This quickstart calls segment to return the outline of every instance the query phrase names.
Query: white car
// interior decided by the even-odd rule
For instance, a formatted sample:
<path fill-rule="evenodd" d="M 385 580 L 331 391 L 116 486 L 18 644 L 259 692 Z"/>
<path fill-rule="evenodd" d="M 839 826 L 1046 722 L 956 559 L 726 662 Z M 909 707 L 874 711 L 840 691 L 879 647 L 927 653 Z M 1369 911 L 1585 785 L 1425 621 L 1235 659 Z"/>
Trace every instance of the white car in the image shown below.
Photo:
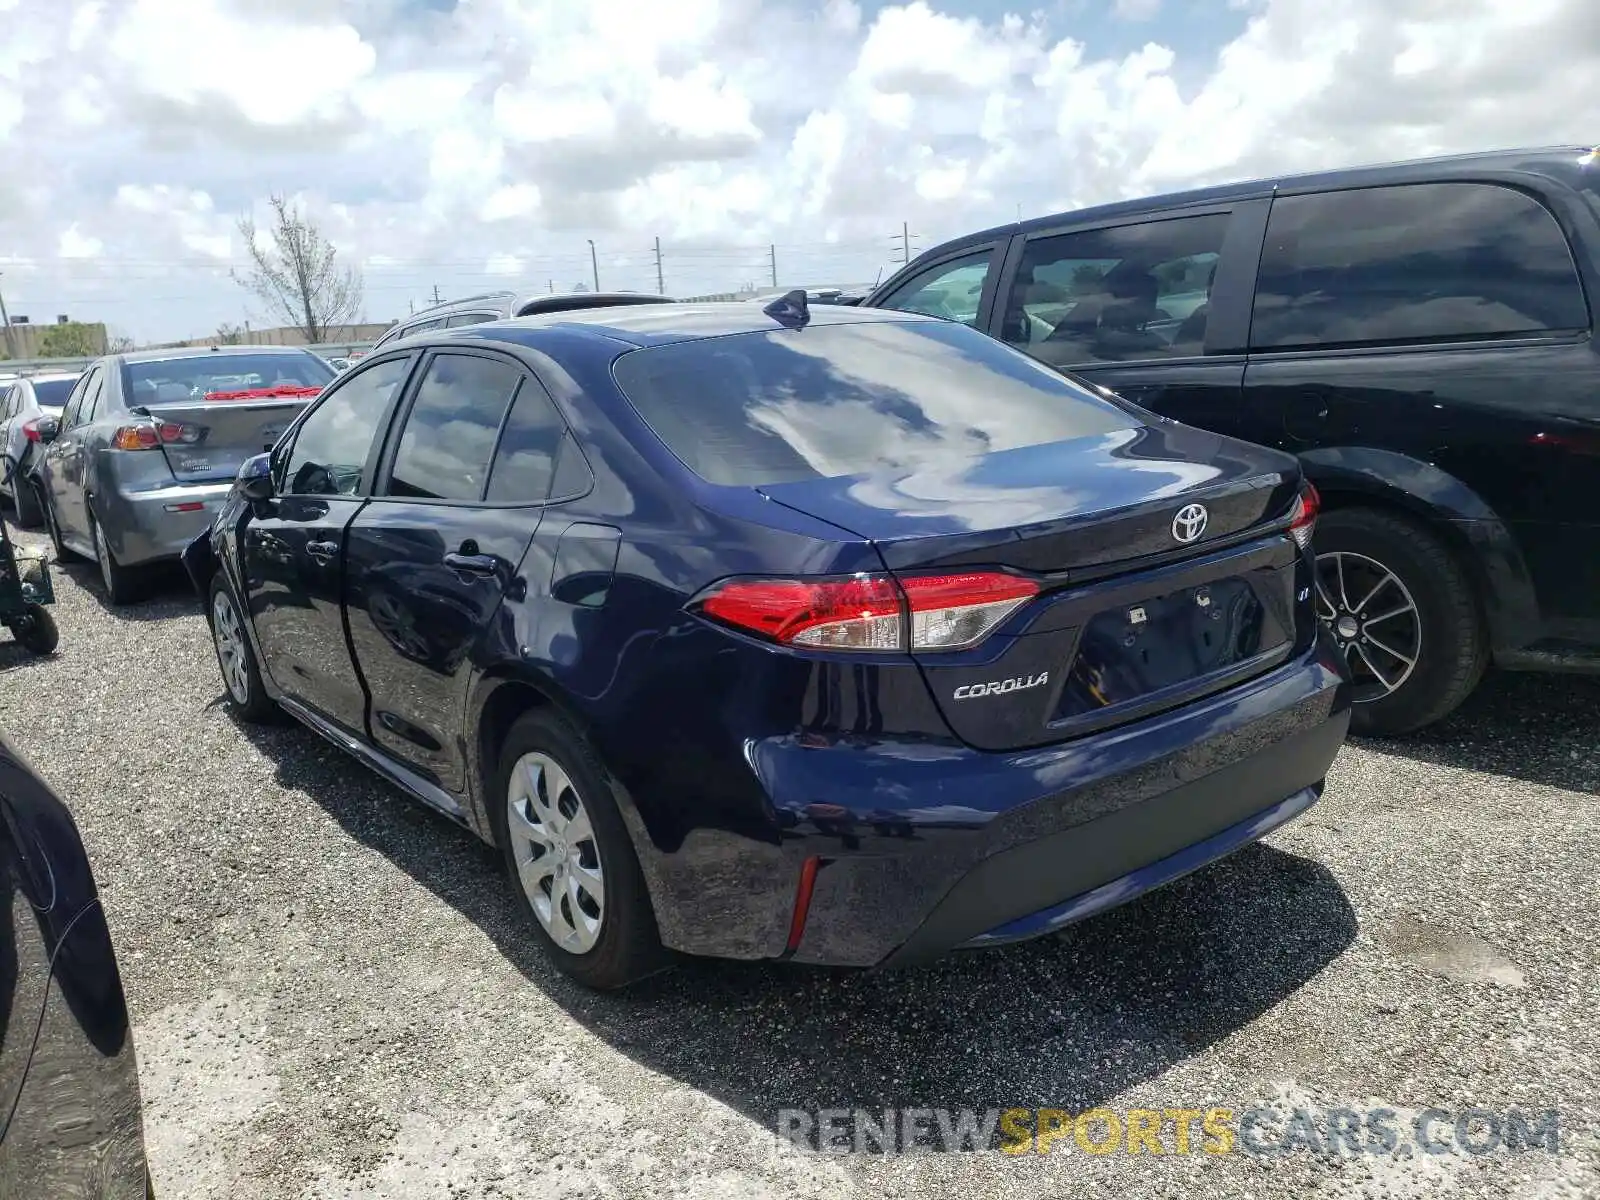
<path fill-rule="evenodd" d="M 36 526 L 42 519 L 38 495 L 25 480 L 32 465 L 32 451 L 41 443 L 32 424 L 45 416 L 59 419 L 67 399 L 81 374 L 75 372 L 53 372 L 21 377 L 0 384 L 0 451 L 11 461 L 12 471 L 0 470 L 0 494 L 9 498 L 15 506 L 18 524 L 24 527 Z"/>

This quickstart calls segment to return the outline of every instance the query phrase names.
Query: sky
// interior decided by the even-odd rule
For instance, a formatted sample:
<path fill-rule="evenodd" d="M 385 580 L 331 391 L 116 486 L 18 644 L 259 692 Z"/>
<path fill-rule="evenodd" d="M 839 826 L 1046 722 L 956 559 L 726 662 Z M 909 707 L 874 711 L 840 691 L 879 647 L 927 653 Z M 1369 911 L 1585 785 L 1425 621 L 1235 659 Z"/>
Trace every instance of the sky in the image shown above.
<path fill-rule="evenodd" d="M 71 0 L 0 0 L 0 292 L 13 316 L 99 320 L 140 342 L 206 336 L 223 324 L 276 324 L 231 275 L 247 262 L 238 218 L 264 220 L 268 196 L 291 195 L 364 277 L 363 318 L 387 322 L 431 301 L 485 290 L 560 291 L 592 282 L 591 240 L 601 287 L 657 290 L 656 238 L 667 292 L 683 296 L 770 283 L 774 256 L 780 284 L 869 283 L 897 265 L 905 227 L 914 251 L 975 229 L 1088 204 L 1225 180 L 1471 149 L 1600 141 L 1600 3 L 1589 0 L 915 0 Z"/>

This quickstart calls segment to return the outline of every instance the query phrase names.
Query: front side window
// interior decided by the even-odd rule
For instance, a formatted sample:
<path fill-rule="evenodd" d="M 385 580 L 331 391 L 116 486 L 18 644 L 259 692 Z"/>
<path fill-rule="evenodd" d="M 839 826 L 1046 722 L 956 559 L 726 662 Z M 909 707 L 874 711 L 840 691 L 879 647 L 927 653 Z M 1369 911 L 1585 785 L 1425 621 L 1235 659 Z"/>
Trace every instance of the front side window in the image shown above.
<path fill-rule="evenodd" d="M 1412 343 L 1570 332 L 1589 328 L 1587 306 L 1566 239 L 1552 215 L 1532 197 L 1510 188 L 1477 183 L 1443 183 L 1363 189 L 1283 198 L 1273 202 L 1259 273 L 1250 344 L 1258 349 Z"/>
<path fill-rule="evenodd" d="M 362 495 L 367 485 L 366 464 L 391 400 L 405 378 L 410 365 L 409 356 L 386 360 L 344 376 L 317 404 L 298 427 L 281 476 L 280 491 L 295 495 Z"/>
<path fill-rule="evenodd" d="M 1005 303 L 1001 337 L 1010 344 L 1054 366 L 1190 356 L 1203 354 L 1211 285 L 1229 222 L 1228 214 L 1208 214 L 1037 238 L 1027 243 Z"/>
<path fill-rule="evenodd" d="M 878 307 L 935 316 L 973 326 L 977 324 L 983 289 L 990 267 L 993 251 L 987 250 L 940 264 L 917 276 L 895 290 Z"/>
<path fill-rule="evenodd" d="M 524 374 L 509 362 L 472 355 L 440 353 L 431 358 L 406 419 L 386 491 L 392 496 L 475 502 L 482 499 L 498 431 Z"/>

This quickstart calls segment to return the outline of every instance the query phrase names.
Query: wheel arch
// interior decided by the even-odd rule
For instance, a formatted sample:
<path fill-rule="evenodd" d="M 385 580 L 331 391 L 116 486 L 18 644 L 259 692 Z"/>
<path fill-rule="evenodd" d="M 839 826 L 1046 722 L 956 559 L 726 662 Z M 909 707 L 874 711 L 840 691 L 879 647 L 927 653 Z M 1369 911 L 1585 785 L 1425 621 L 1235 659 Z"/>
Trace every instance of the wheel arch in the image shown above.
<path fill-rule="evenodd" d="M 1528 644 L 1539 637 L 1540 611 L 1527 563 L 1507 523 L 1474 489 L 1436 466 L 1397 452 L 1365 447 L 1323 447 L 1300 454 L 1303 470 L 1322 495 L 1325 510 L 1366 507 L 1413 519 L 1435 534 L 1472 580 L 1475 603 L 1487 630 L 1492 650 L 1498 653 Z"/>

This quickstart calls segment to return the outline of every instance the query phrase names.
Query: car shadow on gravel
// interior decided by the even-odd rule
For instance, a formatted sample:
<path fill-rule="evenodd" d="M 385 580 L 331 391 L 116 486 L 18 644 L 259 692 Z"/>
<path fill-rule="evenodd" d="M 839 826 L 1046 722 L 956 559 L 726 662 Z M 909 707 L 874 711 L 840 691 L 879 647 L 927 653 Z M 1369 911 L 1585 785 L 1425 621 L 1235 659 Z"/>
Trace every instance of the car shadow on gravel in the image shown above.
<path fill-rule="evenodd" d="M 150 569 L 141 581 L 142 589 L 133 603 L 113 606 L 106 595 L 96 564 L 77 561 L 62 564 L 53 560 L 51 570 L 67 577 L 94 600 L 107 614 L 119 620 L 136 622 L 157 621 L 195 614 L 200 608 L 191 583 L 181 568 L 163 564 Z"/>
<path fill-rule="evenodd" d="M 781 1109 L 1048 1106 L 1080 1111 L 1153 1077 L 1256 1019 L 1319 973 L 1355 939 L 1356 917 L 1341 887 L 1322 864 L 1259 844 L 1129 905 L 1035 943 L 955 956 L 927 967 L 886 973 L 691 959 L 620 994 L 593 994 L 556 973 L 540 952 L 501 872 L 499 855 L 466 831 L 389 789 L 351 786 L 366 771 L 299 728 L 240 728 L 277 767 L 281 784 L 304 790 L 351 835 L 382 854 L 473 922 L 526 978 L 607 1043 L 649 1068 L 712 1096 L 772 1129 Z"/>
<path fill-rule="evenodd" d="M 1358 744 L 1372 752 L 1440 766 L 1468 769 L 1574 791 L 1594 793 L 1600 788 L 1600 677 L 1526 672 L 1490 672 L 1463 705 L 1442 722 L 1404 738 L 1361 740 Z"/>

